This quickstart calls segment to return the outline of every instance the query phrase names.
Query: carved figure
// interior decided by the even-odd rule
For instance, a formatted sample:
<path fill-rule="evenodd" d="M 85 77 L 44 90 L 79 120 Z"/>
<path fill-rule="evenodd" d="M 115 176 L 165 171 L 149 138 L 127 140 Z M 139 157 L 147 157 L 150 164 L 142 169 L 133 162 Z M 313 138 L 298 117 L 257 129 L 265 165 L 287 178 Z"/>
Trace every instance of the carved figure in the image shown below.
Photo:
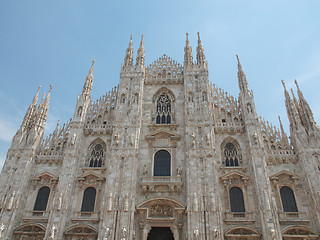
<path fill-rule="evenodd" d="M 103 229 L 104 227 L 105 232 L 103 240 L 108 240 L 108 238 L 110 234 L 110 229 L 109 228 L 104 226 Z"/>
<path fill-rule="evenodd" d="M 196 145 L 195 138 L 195 134 L 193 132 L 190 134 L 191 138 L 191 143 L 193 147 Z"/>
<path fill-rule="evenodd" d="M 56 228 L 54 224 L 51 229 L 50 235 L 49 239 L 54 239 L 55 237 Z"/>
<path fill-rule="evenodd" d="M 71 141 L 71 146 L 74 146 L 75 144 L 76 138 L 76 136 L 77 138 L 76 133 L 73 133 Z"/>
<path fill-rule="evenodd" d="M 181 176 L 182 172 L 182 169 L 180 165 L 179 165 L 177 169 L 177 175 L 180 176 Z"/>
<path fill-rule="evenodd" d="M 198 211 L 199 207 L 198 202 L 198 198 L 196 193 L 194 193 L 193 200 L 193 205 L 194 211 Z"/>
<path fill-rule="evenodd" d="M 143 176 L 146 176 L 147 174 L 147 170 L 146 163 L 143 168 Z"/>
<path fill-rule="evenodd" d="M 206 136 L 206 142 L 209 147 L 210 144 L 210 133 L 207 133 Z"/>
<path fill-rule="evenodd" d="M 60 211 L 62 206 L 62 194 L 61 192 L 58 200 L 58 206 L 57 210 Z"/>
<path fill-rule="evenodd" d="M 107 211 L 112 211 L 113 200 L 113 196 L 111 192 L 109 195 L 108 206 Z"/>
<path fill-rule="evenodd" d="M 122 227 L 122 239 L 120 240 L 126 240 L 127 235 L 127 231 L 125 227 Z"/>
<path fill-rule="evenodd" d="M 256 145 L 259 143 L 259 140 L 257 132 L 254 132 L 253 137 L 254 141 Z"/>
<path fill-rule="evenodd" d="M 2 223 L 0 227 L 0 239 L 2 236 L 2 232 L 4 231 L 5 225 Z"/>
<path fill-rule="evenodd" d="M 127 192 L 125 196 L 124 207 L 124 211 L 127 212 L 128 212 L 129 204 L 129 197 Z"/>
<path fill-rule="evenodd" d="M 213 232 L 214 234 L 213 233 L 214 237 L 217 237 L 218 235 L 218 230 L 216 229 L 215 228 Z"/>
<path fill-rule="evenodd" d="M 198 227 L 196 227 L 193 233 L 194 237 L 195 240 L 198 240 L 199 238 L 199 232 Z"/>
<path fill-rule="evenodd" d="M 115 144 L 117 147 L 119 145 L 120 141 L 120 135 L 119 134 L 115 134 L 114 138 Z"/>

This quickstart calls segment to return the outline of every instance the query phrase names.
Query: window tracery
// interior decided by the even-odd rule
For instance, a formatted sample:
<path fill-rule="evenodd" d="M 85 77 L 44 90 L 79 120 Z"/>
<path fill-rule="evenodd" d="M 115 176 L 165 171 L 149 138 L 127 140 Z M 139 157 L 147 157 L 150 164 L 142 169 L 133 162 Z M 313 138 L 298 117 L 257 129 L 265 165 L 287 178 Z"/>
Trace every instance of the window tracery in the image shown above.
<path fill-rule="evenodd" d="M 225 145 L 223 153 L 224 151 L 225 164 L 227 167 L 230 166 L 239 166 L 239 159 L 238 155 L 237 150 L 233 143 L 229 142 Z"/>
<path fill-rule="evenodd" d="M 172 119 L 171 108 L 171 100 L 168 95 L 164 94 L 161 94 L 157 101 L 156 106 L 156 124 L 170 124 Z"/>
<path fill-rule="evenodd" d="M 103 163 L 104 151 L 102 144 L 99 143 L 95 145 L 94 146 L 91 152 L 89 162 L 89 167 L 102 167 Z"/>

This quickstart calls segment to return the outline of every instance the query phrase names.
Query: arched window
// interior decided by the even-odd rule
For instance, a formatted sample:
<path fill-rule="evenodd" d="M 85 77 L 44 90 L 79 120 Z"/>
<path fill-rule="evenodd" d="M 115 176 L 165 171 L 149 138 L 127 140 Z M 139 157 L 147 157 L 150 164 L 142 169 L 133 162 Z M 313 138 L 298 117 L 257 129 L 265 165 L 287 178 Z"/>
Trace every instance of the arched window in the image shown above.
<path fill-rule="evenodd" d="M 242 190 L 238 187 L 232 187 L 229 192 L 230 198 L 230 202 L 231 212 L 245 212 L 245 208 L 243 194 Z"/>
<path fill-rule="evenodd" d="M 298 211 L 295 199 L 294 194 L 291 188 L 284 186 L 285 187 L 281 187 L 280 192 L 282 203 L 283 208 L 284 212 L 298 212 Z"/>
<path fill-rule="evenodd" d="M 81 212 L 93 212 L 94 210 L 96 194 L 96 189 L 92 187 L 87 187 L 89 188 L 85 189 L 83 196 L 82 206 L 81 208 Z"/>
<path fill-rule="evenodd" d="M 225 162 L 226 166 L 239 166 L 239 160 L 237 154 L 237 150 L 233 143 L 228 142 L 225 146 L 224 148 L 224 152 Z"/>
<path fill-rule="evenodd" d="M 165 150 L 161 150 L 157 152 L 154 157 L 154 176 L 171 176 L 171 156 L 169 152 Z"/>
<path fill-rule="evenodd" d="M 34 207 L 33 211 L 45 211 L 47 206 L 48 201 L 50 193 L 50 188 L 48 187 L 43 187 L 39 189 L 38 193 Z"/>
<path fill-rule="evenodd" d="M 171 110 L 171 101 L 169 97 L 165 94 L 161 94 L 157 101 L 156 108 L 156 124 L 170 124 L 172 119 Z"/>
<path fill-rule="evenodd" d="M 93 148 L 91 152 L 89 163 L 89 167 L 100 167 L 102 166 L 103 154 L 103 148 L 101 144 L 96 144 Z"/>

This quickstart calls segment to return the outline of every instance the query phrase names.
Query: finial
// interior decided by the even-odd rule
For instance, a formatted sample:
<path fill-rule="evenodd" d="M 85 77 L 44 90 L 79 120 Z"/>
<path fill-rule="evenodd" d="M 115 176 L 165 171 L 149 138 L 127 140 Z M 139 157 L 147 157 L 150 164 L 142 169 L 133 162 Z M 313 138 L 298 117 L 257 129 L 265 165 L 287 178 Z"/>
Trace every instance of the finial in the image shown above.
<path fill-rule="evenodd" d="M 53 87 L 52 84 L 50 84 L 50 89 L 49 91 L 50 93 Z"/>
<path fill-rule="evenodd" d="M 237 53 L 236 55 L 237 61 L 240 62 L 239 59 L 239 57 Z"/>
<path fill-rule="evenodd" d="M 130 36 L 130 41 L 132 41 L 133 35 L 132 33 Z"/>
<path fill-rule="evenodd" d="M 200 41 L 200 34 L 201 33 L 197 32 L 198 37 L 198 41 Z"/>
<path fill-rule="evenodd" d="M 187 31 L 186 36 L 186 40 L 188 40 L 189 33 Z"/>
<path fill-rule="evenodd" d="M 300 90 L 297 80 L 295 79 L 294 81 L 296 86 L 297 86 L 298 91 L 300 91 Z"/>
<path fill-rule="evenodd" d="M 284 80 L 281 80 L 282 84 L 284 88 L 285 90 L 286 88 Z"/>

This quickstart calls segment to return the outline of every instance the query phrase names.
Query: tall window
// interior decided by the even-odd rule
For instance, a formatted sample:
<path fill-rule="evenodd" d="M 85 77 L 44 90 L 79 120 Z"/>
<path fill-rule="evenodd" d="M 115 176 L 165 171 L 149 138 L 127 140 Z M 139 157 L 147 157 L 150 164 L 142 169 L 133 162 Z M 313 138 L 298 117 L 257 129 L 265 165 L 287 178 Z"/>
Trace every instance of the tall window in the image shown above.
<path fill-rule="evenodd" d="M 230 202 L 231 212 L 245 212 L 245 208 L 243 194 L 242 190 L 238 187 L 232 187 L 229 192 L 230 198 Z"/>
<path fill-rule="evenodd" d="M 90 157 L 89 163 L 89 167 L 100 167 L 102 166 L 103 152 L 103 148 L 101 144 L 96 144 L 92 150 Z"/>
<path fill-rule="evenodd" d="M 165 150 L 161 150 L 157 152 L 154 157 L 154 176 L 171 176 L 171 156 L 169 152 Z"/>
<path fill-rule="evenodd" d="M 47 206 L 48 201 L 50 193 L 50 188 L 48 187 L 43 187 L 39 189 L 38 193 L 34 207 L 34 211 L 45 211 Z"/>
<path fill-rule="evenodd" d="M 157 101 L 156 114 L 156 124 L 170 124 L 172 119 L 171 110 L 171 101 L 169 97 L 165 94 L 161 94 Z"/>
<path fill-rule="evenodd" d="M 239 166 L 239 160 L 237 154 L 237 150 L 235 146 L 231 143 L 230 142 L 225 145 L 224 150 L 225 162 L 226 166 Z"/>
<path fill-rule="evenodd" d="M 291 188 L 284 186 L 285 187 L 281 187 L 280 192 L 283 208 L 284 212 L 298 212 L 298 211 L 294 194 Z"/>
<path fill-rule="evenodd" d="M 82 212 L 93 212 L 94 210 L 96 194 L 96 189 L 92 187 L 89 187 L 84 191 L 82 204 L 81 211 Z"/>

